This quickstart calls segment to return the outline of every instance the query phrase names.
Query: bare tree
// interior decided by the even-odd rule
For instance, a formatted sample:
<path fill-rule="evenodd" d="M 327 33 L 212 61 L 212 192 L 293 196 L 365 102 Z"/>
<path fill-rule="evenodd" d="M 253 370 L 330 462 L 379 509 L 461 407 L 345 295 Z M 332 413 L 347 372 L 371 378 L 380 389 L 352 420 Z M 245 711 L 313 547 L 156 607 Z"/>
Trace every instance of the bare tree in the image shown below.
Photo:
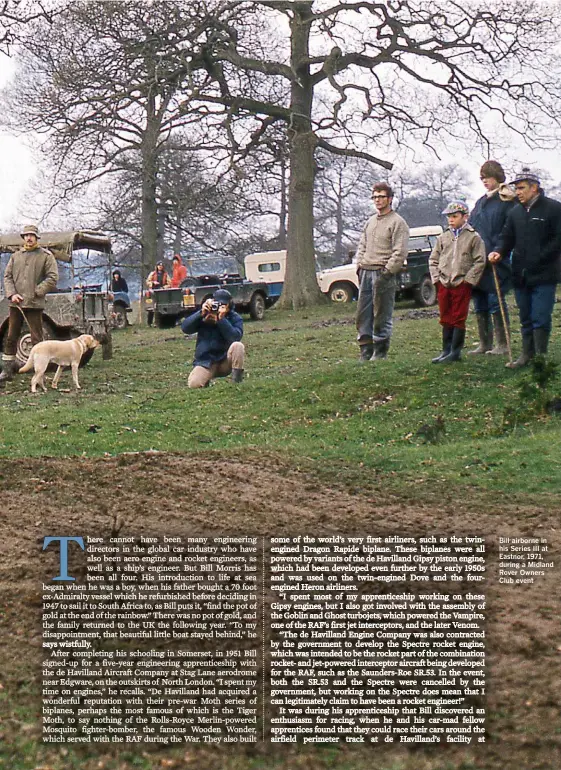
<path fill-rule="evenodd" d="M 9 53 L 14 45 L 18 43 L 24 33 L 26 25 L 40 19 L 51 24 L 55 16 L 63 10 L 66 4 L 65 0 L 0 0 L 0 52 Z"/>
<path fill-rule="evenodd" d="M 444 221 L 441 213 L 451 199 L 467 199 L 471 191 L 471 180 L 466 170 L 456 163 L 440 164 L 425 163 L 414 173 L 401 172 L 395 175 L 394 187 L 400 191 L 398 211 L 406 219 L 410 226 L 419 226 L 435 224 Z"/>
<path fill-rule="evenodd" d="M 543 115 L 557 127 L 557 80 L 543 54 L 556 41 L 555 26 L 543 7 L 504 0 L 488 3 L 403 0 L 397 3 L 349 2 L 305 2 L 281 0 L 248 1 L 209 2 L 206 8 L 214 30 L 201 42 L 199 54 L 188 63 L 191 88 L 188 101 L 214 107 L 213 117 L 221 121 L 232 142 L 234 156 L 240 156 L 261 140 L 272 124 L 284 123 L 290 145 L 290 179 L 287 271 L 283 303 L 295 307 L 318 300 L 313 261 L 313 207 L 314 155 L 318 147 L 340 155 L 359 156 L 387 170 L 392 166 L 383 156 L 388 154 L 391 142 L 437 144 L 441 135 L 463 137 L 470 131 L 487 143 L 485 120 L 493 113 L 514 131 L 534 139 L 544 136 L 539 124 Z M 262 50 L 256 44 L 259 30 L 278 29 L 278 44 Z M 262 98 L 264 80 L 277 85 L 283 95 L 275 101 Z M 244 135 L 243 121 L 250 123 Z"/>
<path fill-rule="evenodd" d="M 118 174 L 130 168 L 131 154 L 138 160 L 140 169 L 142 280 L 157 258 L 158 238 L 157 182 L 161 154 L 169 137 L 178 129 L 189 125 L 194 116 L 179 108 L 177 93 L 183 80 L 172 54 L 187 51 L 200 32 L 196 3 L 185 6 L 175 3 L 94 2 L 86 0 L 70 4 L 57 18 L 56 34 L 42 36 L 44 25 L 29 25 L 11 100 L 12 125 L 16 130 L 46 135 L 44 148 L 58 165 L 54 183 L 55 199 L 73 194 L 76 189 L 109 174 Z M 23 119 L 21 108 L 22 102 L 26 105 Z"/>
<path fill-rule="evenodd" d="M 468 0 L 463 4 L 442 0 L 401 0 L 395 3 L 376 3 L 363 0 L 195 0 L 191 2 L 73 2 L 58 19 L 57 32 L 40 46 L 26 46 L 26 61 L 33 65 L 33 78 L 17 96 L 26 100 L 25 128 L 49 132 L 49 145 L 62 164 L 80 165 L 84 180 L 117 170 L 122 154 L 133 148 L 142 156 L 142 239 L 144 268 L 156 257 L 158 240 L 156 179 L 161 146 L 180 126 L 191 125 L 197 150 L 207 147 L 212 170 L 218 175 L 232 171 L 243 177 L 243 160 L 269 138 L 271 130 L 283 126 L 289 146 L 290 166 L 287 241 L 289 255 L 283 303 L 293 307 L 321 301 L 314 270 L 313 197 L 318 148 L 336 155 L 361 158 L 387 171 L 395 144 L 437 146 L 443 137 L 465 138 L 468 132 L 489 144 L 493 116 L 530 141 L 544 140 L 542 117 L 557 128 L 559 78 L 549 58 L 558 40 L 557 30 L 545 7 L 513 0 Z"/>
<path fill-rule="evenodd" d="M 348 258 L 348 252 L 355 246 L 365 221 L 370 212 L 370 196 L 372 184 L 378 176 L 369 163 L 365 160 L 333 155 L 321 150 L 316 156 L 317 170 L 315 182 L 314 226 L 316 250 L 325 253 L 324 262 L 333 265 L 343 264 Z"/>

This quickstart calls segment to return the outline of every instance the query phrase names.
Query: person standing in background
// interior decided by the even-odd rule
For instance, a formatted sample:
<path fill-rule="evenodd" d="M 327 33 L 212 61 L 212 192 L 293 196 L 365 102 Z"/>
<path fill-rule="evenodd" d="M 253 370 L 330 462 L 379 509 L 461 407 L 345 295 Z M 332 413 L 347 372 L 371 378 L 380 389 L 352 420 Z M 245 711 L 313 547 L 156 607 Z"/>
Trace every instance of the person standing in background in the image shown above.
<path fill-rule="evenodd" d="M 538 176 L 527 168 L 523 168 L 513 181 L 518 203 L 509 212 L 497 249 L 489 254 L 490 263 L 498 264 L 512 253 L 512 273 L 516 300 L 519 311 L 522 339 L 522 353 L 516 361 L 506 364 L 510 368 L 524 367 L 536 355 L 546 355 L 552 326 L 552 316 L 555 299 L 556 286 L 560 279 L 561 241 L 561 202 L 545 196 Z"/>
<path fill-rule="evenodd" d="M 374 184 L 372 195 L 376 212 L 365 225 L 354 257 L 359 283 L 359 293 L 356 319 L 357 335 L 361 362 L 387 358 L 393 326 L 393 313 L 397 283 L 396 275 L 401 271 L 408 252 L 409 228 L 405 220 L 392 209 L 393 190 L 385 181 Z"/>
<path fill-rule="evenodd" d="M 172 261 L 173 269 L 172 273 L 171 286 L 173 288 L 179 288 L 182 282 L 187 276 L 187 269 L 183 263 L 180 254 L 174 254 Z"/>
<path fill-rule="evenodd" d="M 38 243 L 40 235 L 36 225 L 26 225 L 20 234 L 23 241 L 22 247 L 11 256 L 6 267 L 4 275 L 4 290 L 10 304 L 9 310 L 8 331 L 5 341 L 2 358 L 2 371 L 0 375 L 0 388 L 4 387 L 6 381 L 12 380 L 20 368 L 16 356 L 17 344 L 24 321 L 29 325 L 32 346 L 43 340 L 43 310 L 45 306 L 45 295 L 56 287 L 58 279 L 58 270 L 55 257 L 49 250 L 40 247 Z"/>
<path fill-rule="evenodd" d="M 165 269 L 163 261 L 159 261 L 156 265 L 156 268 L 148 276 L 146 283 L 147 290 L 154 290 L 158 289 L 169 288 L 171 284 L 169 276 Z M 152 327 L 154 315 L 154 310 L 151 308 L 147 308 L 147 325 Z M 151 297 L 147 301 L 151 302 L 153 301 Z"/>
<path fill-rule="evenodd" d="M 437 288 L 440 322 L 442 329 L 442 353 L 432 359 L 432 363 L 452 363 L 460 360 L 465 338 L 465 325 L 469 310 L 469 305 L 473 286 L 477 285 L 485 266 L 485 245 L 482 239 L 468 222 L 469 209 L 464 201 L 456 200 L 449 203 L 442 213 L 447 217 L 449 227 L 438 237 L 429 259 L 429 268 L 432 282 Z"/>
<path fill-rule="evenodd" d="M 119 269 L 114 269 L 112 274 L 111 291 L 114 292 L 123 292 L 128 293 L 128 286 L 127 281 L 123 278 Z"/>
<path fill-rule="evenodd" d="M 488 160 L 480 168 L 480 178 L 487 192 L 475 204 L 468 221 L 485 242 L 486 255 L 496 250 L 509 211 L 516 202 L 516 193 L 505 183 L 505 173 L 498 161 Z M 468 352 L 469 355 L 488 353 L 498 355 L 508 354 L 507 333 L 500 310 L 499 299 L 493 273 L 493 265 L 488 261 L 479 283 L 473 287 L 472 294 L 477 321 L 479 340 L 479 344 L 477 348 Z M 495 266 L 501 296 L 504 297 L 511 287 L 511 265 L 509 255 Z M 504 304 L 506 325 L 509 325 L 508 307 Z M 496 342 L 493 347 L 493 335 Z"/>

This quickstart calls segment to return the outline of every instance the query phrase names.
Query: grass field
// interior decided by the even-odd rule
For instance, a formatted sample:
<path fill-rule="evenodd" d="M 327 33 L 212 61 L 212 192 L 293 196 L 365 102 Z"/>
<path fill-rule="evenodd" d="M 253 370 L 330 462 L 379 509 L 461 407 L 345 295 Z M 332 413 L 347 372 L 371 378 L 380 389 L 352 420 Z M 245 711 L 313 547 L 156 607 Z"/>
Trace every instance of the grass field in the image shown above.
<path fill-rule="evenodd" d="M 440 348 L 437 318 L 408 318 L 420 314 L 405 306 L 398 313 L 390 355 L 386 361 L 358 364 L 351 307 L 329 306 L 298 315 L 270 310 L 264 323 L 246 323 L 244 340 L 248 351 L 247 378 L 240 388 L 223 379 L 202 391 L 190 391 L 185 387 L 195 344 L 176 328 L 168 331 L 136 327 L 114 334 L 114 359 L 104 362 L 99 352 L 81 374 L 83 391 L 29 394 L 29 377 L 18 378 L 0 398 L 0 453 L 7 457 L 50 456 L 96 456 L 146 450 L 190 452 L 267 450 L 280 453 L 298 464 L 313 462 L 318 473 L 336 474 L 354 485 L 384 484 L 400 495 L 430 496 L 435 484 L 459 484 L 473 492 L 539 496 L 544 501 L 560 487 L 561 458 L 558 452 L 559 418 L 547 415 L 533 399 L 521 400 L 520 388 L 530 374 L 507 371 L 503 356 L 464 356 L 463 362 L 447 366 L 430 365 L 430 359 Z M 561 313 L 557 309 L 552 349 L 553 359 L 561 357 L 561 344 L 558 340 Z M 552 380 L 549 396 L 561 393 L 561 382 Z M 69 372 L 62 377 L 60 388 L 71 387 Z M 467 350 L 475 335 L 472 318 Z M 519 346 L 518 335 L 514 332 L 515 354 Z"/>
<path fill-rule="evenodd" d="M 549 539 L 552 559 L 560 556 L 558 491 L 561 485 L 560 417 L 545 406 L 561 395 L 561 380 L 551 373 L 542 389 L 535 383 L 539 373 L 507 370 L 503 356 L 466 356 L 456 365 L 431 365 L 430 360 L 440 350 L 440 329 L 436 315 L 402 303 L 398 307 L 389 359 L 359 365 L 352 306 L 326 306 L 298 314 L 271 310 L 263 323 L 246 322 L 247 377 L 240 386 L 225 378 L 198 392 L 186 389 L 195 343 L 179 331 L 134 326 L 114 334 L 114 359 L 104 362 L 99 351 L 80 373 L 82 391 L 74 392 L 69 371 L 62 375 L 59 392 L 31 395 L 29 375 L 22 375 L 0 392 L 0 519 L 3 525 L 0 554 L 0 767 L 12 770 L 308 770 L 551 770 L 561 766 L 561 732 L 553 727 L 559 722 L 559 627 L 561 608 L 555 575 L 515 592 L 498 585 L 496 535 L 540 533 Z M 41 592 L 38 588 L 46 567 L 37 542 L 56 525 L 64 532 L 86 527 L 103 534 L 123 515 L 125 533 L 232 531 L 266 535 L 297 532 L 472 533 L 484 535 L 489 541 L 489 690 L 487 742 L 483 747 L 391 747 L 246 745 L 235 749 L 205 746 L 175 749 L 82 747 L 42 744 L 40 733 Z M 561 361 L 561 308 L 557 304 L 550 361 Z M 466 350 L 476 341 L 474 318 L 470 316 Z M 515 356 L 521 348 L 516 324 L 513 333 Z M 234 490 L 224 497 L 223 484 Z"/>

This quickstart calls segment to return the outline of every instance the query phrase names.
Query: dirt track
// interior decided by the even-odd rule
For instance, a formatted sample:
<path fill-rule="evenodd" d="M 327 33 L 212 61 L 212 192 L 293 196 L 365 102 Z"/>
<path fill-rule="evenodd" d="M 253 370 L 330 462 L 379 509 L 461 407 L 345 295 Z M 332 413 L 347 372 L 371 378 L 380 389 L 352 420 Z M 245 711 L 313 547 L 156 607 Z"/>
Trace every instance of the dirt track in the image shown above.
<path fill-rule="evenodd" d="M 3 736 L 8 743 L 22 729 L 38 737 L 38 725 L 22 725 L 18 713 L 18 703 L 30 703 L 25 683 L 30 677 L 39 682 L 41 581 L 51 575 L 56 558 L 40 551 L 44 535 L 111 534 L 112 529 L 121 528 L 120 534 L 318 534 L 336 532 L 343 534 L 476 534 L 488 537 L 488 707 L 487 742 L 483 747 L 446 749 L 446 761 L 461 764 L 460 758 L 473 761 L 472 767 L 549 770 L 561 767 L 560 691 L 561 651 L 560 619 L 561 597 L 555 577 L 558 567 L 531 585 L 513 587 L 498 584 L 497 537 L 536 535 L 549 539 L 549 559 L 559 564 L 561 545 L 558 513 L 504 506 L 486 510 L 471 509 L 467 501 L 441 508 L 417 507 L 352 493 L 334 486 L 320 488 L 314 476 L 285 467 L 275 456 L 240 459 L 215 455 L 192 457 L 155 453 L 90 460 L 31 459 L 2 462 L 1 475 L 3 537 L 0 546 L 0 592 L 5 613 L 1 620 L 2 651 L 0 657 L 3 687 L 12 695 L 10 713 L 4 723 Z M 214 766 L 204 752 L 194 761 L 198 769 Z M 270 749 L 279 762 L 284 754 L 281 749 Z M 428 758 L 430 749 L 410 749 Z M 30 701 L 39 716 L 40 703 Z M 286 767 L 297 765 L 286 755 Z M 309 761 L 307 767 L 323 767 Z M 22 643 L 28 653 L 22 658 Z M 407 757 L 405 748 L 397 755 Z"/>

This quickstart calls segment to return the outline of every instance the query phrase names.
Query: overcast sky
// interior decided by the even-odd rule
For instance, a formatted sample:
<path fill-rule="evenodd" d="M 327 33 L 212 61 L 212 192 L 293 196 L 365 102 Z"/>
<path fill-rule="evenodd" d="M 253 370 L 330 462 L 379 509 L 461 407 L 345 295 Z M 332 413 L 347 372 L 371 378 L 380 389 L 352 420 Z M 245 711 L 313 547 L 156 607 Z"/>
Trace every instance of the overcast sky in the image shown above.
<path fill-rule="evenodd" d="M 0 229 L 5 230 L 29 221 L 40 223 L 42 212 L 35 209 L 31 203 L 26 202 L 26 192 L 35 172 L 35 165 L 32 152 L 27 148 L 23 139 L 17 139 L 0 127 Z M 504 140 L 510 145 L 508 156 L 504 154 L 497 157 L 503 164 L 508 173 L 518 170 L 523 164 L 548 170 L 554 185 L 561 184 L 561 155 L 557 150 L 545 151 L 530 151 L 514 138 L 508 137 Z M 469 157 L 466 151 L 462 156 L 461 148 L 452 148 L 447 156 L 447 148 L 443 147 L 440 154 L 444 162 L 454 161 L 462 165 L 470 175 L 473 182 L 471 203 L 483 193 L 479 180 L 479 166 L 486 158 L 480 155 Z M 6 56 L 0 53 L 0 90 L 13 78 L 14 67 L 13 62 Z"/>
<path fill-rule="evenodd" d="M 0 228 L 6 228 L 19 213 L 21 208 L 25 209 L 25 190 L 30 181 L 33 174 L 33 160 L 31 154 L 26 148 L 22 141 L 11 136 L 0 127 Z M 8 82 L 13 73 L 13 64 L 7 56 L 0 54 L 0 89 Z M 35 219 L 34 212 L 28 212 L 31 219 Z"/>

